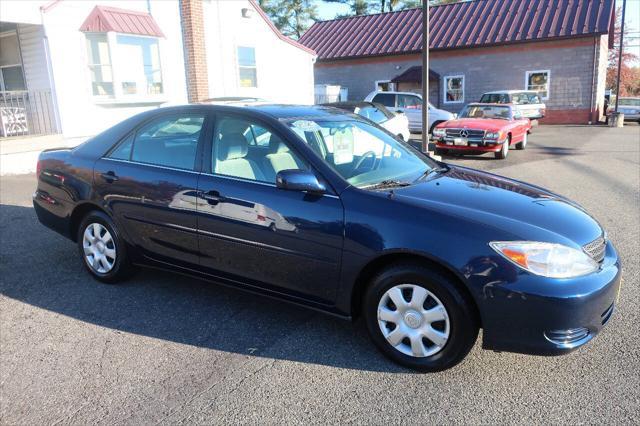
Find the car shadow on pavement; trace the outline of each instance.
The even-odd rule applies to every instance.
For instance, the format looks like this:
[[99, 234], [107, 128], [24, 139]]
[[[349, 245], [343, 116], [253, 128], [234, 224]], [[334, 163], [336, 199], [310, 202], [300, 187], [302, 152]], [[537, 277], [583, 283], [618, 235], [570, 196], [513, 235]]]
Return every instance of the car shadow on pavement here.
[[[350, 369], [405, 373], [409, 371], [391, 363], [379, 353], [369, 340], [362, 321], [352, 323], [279, 301], [176, 274], [142, 268], [131, 280], [119, 285], [108, 285], [97, 282], [84, 270], [75, 244], [41, 225], [37, 220], [33, 208], [0, 204], [0, 295], [77, 320], [124, 332], [233, 353], [333, 366]], [[8, 318], [13, 318], [9, 312], [4, 312], [2, 327], [11, 327]]]

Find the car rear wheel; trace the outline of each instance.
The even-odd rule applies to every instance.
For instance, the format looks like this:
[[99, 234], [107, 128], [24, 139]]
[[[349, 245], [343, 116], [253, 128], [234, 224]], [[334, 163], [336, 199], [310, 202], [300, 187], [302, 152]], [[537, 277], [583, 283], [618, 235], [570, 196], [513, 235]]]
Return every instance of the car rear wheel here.
[[520, 150], [524, 150], [526, 147], [528, 140], [528, 135], [525, 131], [524, 137], [523, 135], [523, 140], [517, 144], [516, 145], [516, 149]]
[[511, 141], [511, 137], [509, 135], [502, 145], [501, 150], [497, 152], [494, 153], [496, 159], [506, 159], [508, 155], [509, 151], [509, 146]]
[[478, 329], [471, 304], [454, 283], [443, 275], [417, 264], [396, 264], [382, 271], [374, 277], [364, 297], [364, 316], [370, 336], [379, 349], [389, 358], [402, 366], [424, 372], [437, 371], [449, 368], [460, 362], [472, 348], [477, 337]]
[[97, 279], [106, 283], [115, 283], [126, 279], [132, 273], [132, 266], [127, 256], [126, 245], [122, 239], [113, 222], [107, 215], [99, 211], [92, 211], [86, 215], [79, 226], [77, 240], [83, 263], [89, 272]]

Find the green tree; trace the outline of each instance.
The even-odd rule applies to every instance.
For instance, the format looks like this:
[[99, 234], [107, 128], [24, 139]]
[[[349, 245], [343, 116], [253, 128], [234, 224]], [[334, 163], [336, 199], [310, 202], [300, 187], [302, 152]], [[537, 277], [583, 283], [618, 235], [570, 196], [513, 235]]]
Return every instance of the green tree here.
[[259, 0], [259, 5], [267, 14], [278, 29], [285, 35], [297, 39], [318, 19], [316, 5], [310, 0]]

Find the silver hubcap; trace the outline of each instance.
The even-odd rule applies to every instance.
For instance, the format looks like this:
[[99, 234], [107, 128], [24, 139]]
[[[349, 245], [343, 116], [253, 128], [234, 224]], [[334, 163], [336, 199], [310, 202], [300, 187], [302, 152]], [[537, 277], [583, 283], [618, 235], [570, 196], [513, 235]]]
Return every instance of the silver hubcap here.
[[421, 286], [410, 284], [402, 284], [393, 287], [384, 293], [378, 305], [378, 321], [381, 332], [390, 345], [404, 354], [415, 357], [426, 357], [434, 355], [444, 348], [449, 338], [450, 324], [447, 310], [437, 297]]
[[97, 223], [93, 223], [86, 226], [83, 236], [83, 245], [85, 260], [91, 269], [99, 273], [107, 273], [113, 268], [116, 258], [116, 251], [115, 244], [111, 235], [107, 229], [101, 224]]

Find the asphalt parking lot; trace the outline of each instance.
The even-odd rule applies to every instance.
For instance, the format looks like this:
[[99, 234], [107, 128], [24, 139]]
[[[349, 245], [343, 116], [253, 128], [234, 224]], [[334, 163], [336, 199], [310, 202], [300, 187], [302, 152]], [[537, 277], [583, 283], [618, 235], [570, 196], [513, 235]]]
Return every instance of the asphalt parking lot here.
[[386, 360], [369, 341], [362, 322], [353, 324], [278, 302], [177, 275], [145, 270], [123, 285], [112, 286], [95, 283], [82, 268], [75, 245], [38, 224], [29, 199], [36, 185], [33, 175], [0, 178], [0, 424], [115, 423], [332, 423], [413, 424], [436, 423], [492, 424], [509, 423], [637, 423], [640, 413], [640, 346], [638, 342], [640, 312], [640, 126], [632, 124], [620, 129], [579, 126], [536, 126], [525, 151], [511, 151], [508, 160], [495, 160], [490, 155], [474, 158], [448, 157], [444, 160], [543, 185], [580, 203], [602, 223], [620, 253], [624, 267], [623, 285], [617, 310], [603, 333], [582, 349], [564, 357], [540, 357], [484, 351], [477, 344], [465, 361], [451, 370], [425, 376], [398, 367]]

